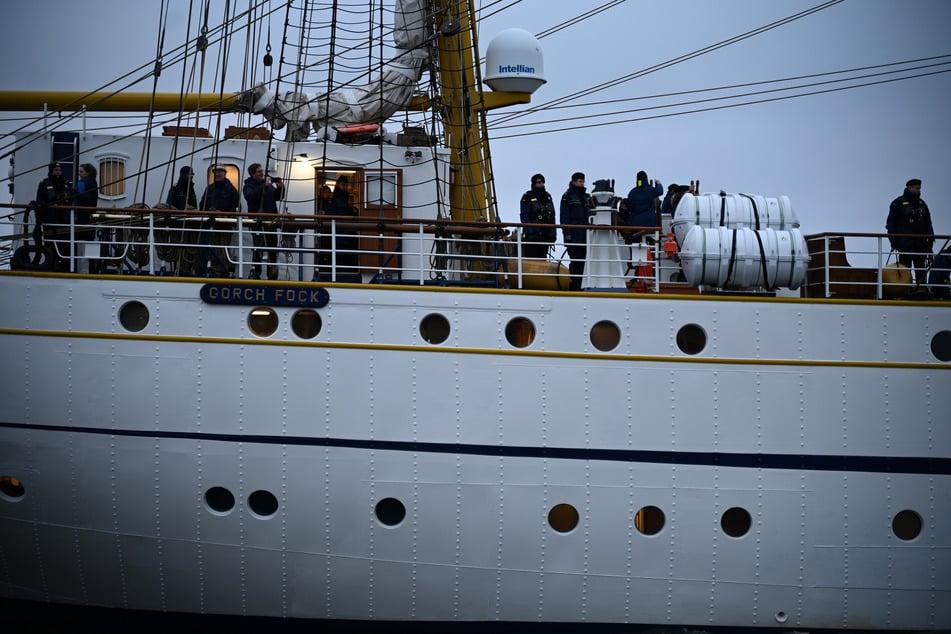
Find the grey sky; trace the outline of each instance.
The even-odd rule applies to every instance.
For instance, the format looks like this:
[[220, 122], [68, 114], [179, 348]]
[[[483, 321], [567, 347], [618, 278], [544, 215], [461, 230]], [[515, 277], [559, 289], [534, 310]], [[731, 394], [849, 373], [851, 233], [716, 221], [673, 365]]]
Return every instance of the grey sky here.
[[[920, 177], [939, 233], [951, 233], [949, 168], [951, 72], [797, 99], [595, 127], [587, 124], [657, 115], [663, 110], [532, 126], [528, 123], [657, 105], [657, 100], [544, 111], [510, 121], [519, 127], [492, 130], [492, 152], [502, 220], [518, 220], [518, 200], [534, 172], [545, 173], [552, 196], [559, 197], [573, 171], [584, 171], [590, 180], [614, 177], [618, 193], [626, 194], [640, 168], [666, 184], [700, 178], [703, 190], [790, 196], [806, 234], [824, 231], [883, 231], [888, 202], [901, 193], [907, 178]], [[946, 0], [847, 0], [798, 21], [570, 103], [615, 100], [794, 77], [950, 54], [951, 3]], [[589, 19], [541, 39], [547, 82], [533, 97], [536, 106], [659, 64], [822, 4], [821, 0], [667, 0], [660, 2], [628, 0]], [[138, 2], [48, 0], [43, 3], [18, 2], [7, 7], [0, 29], [0, 53], [7, 62], [0, 88], [17, 90], [87, 90], [97, 88], [154, 56], [160, 3], [154, 0]], [[525, 0], [483, 21], [480, 42], [483, 53], [496, 32], [513, 26], [539, 33], [607, 1]], [[283, 12], [272, 19], [272, 43], [279, 46]], [[240, 90], [240, 69], [229, 68], [228, 90]], [[173, 1], [172, 22], [180, 19], [189, 5]], [[177, 46], [182, 35], [170, 26], [165, 47]], [[162, 77], [165, 90], [178, 85], [179, 72]], [[712, 95], [686, 95], [669, 101], [695, 101]], [[483, 1], [487, 14], [503, 5]], [[151, 84], [139, 84], [133, 90], [151, 90]], [[522, 109], [518, 107], [501, 111], [502, 116]], [[532, 135], [498, 138], [526, 131]], [[558, 127], [569, 130], [538, 134]], [[13, 124], [2, 122], [0, 132]]]

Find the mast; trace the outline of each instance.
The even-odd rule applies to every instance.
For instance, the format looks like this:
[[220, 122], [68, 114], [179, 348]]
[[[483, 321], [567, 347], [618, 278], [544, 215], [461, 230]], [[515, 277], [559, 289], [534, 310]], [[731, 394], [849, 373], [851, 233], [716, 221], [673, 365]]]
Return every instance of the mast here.
[[498, 221], [485, 112], [491, 109], [530, 102], [530, 93], [498, 92], [482, 93], [476, 18], [470, 0], [432, 0], [437, 32], [441, 35], [436, 40], [438, 51], [438, 80], [447, 146], [450, 150], [450, 210], [453, 219], [467, 221]]

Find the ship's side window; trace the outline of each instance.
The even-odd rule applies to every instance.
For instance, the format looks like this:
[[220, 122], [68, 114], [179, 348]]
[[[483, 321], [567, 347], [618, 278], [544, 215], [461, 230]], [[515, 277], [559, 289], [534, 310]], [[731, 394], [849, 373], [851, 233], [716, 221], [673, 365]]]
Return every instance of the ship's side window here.
[[902, 510], [893, 518], [892, 525], [893, 532], [898, 538], [906, 541], [914, 539], [920, 535], [922, 528], [922, 518], [917, 512], [910, 510]]
[[396, 498], [384, 498], [377, 503], [375, 507], [375, 514], [378, 520], [383, 524], [387, 526], [395, 526], [401, 523], [405, 519], [406, 511], [404, 504]]
[[724, 512], [721, 518], [721, 527], [726, 534], [732, 537], [741, 537], [749, 532], [752, 524], [752, 520], [749, 512], [740, 507], [733, 507]]
[[676, 342], [679, 349], [686, 354], [693, 355], [700, 353], [705, 348], [706, 344], [707, 336], [703, 328], [696, 324], [687, 324], [680, 328], [676, 336]]
[[248, 326], [252, 333], [260, 337], [269, 337], [277, 330], [279, 322], [277, 314], [273, 309], [266, 307], [259, 307], [252, 310], [248, 318]]
[[635, 516], [634, 524], [636, 529], [641, 533], [645, 535], [654, 535], [660, 532], [665, 524], [665, 516], [662, 510], [655, 506], [645, 506], [638, 510]]
[[939, 331], [933, 338], [931, 344], [931, 350], [935, 357], [941, 361], [951, 361], [951, 331]]
[[531, 320], [524, 317], [516, 317], [509, 321], [505, 330], [505, 335], [508, 342], [513, 346], [519, 348], [525, 348], [532, 344], [534, 340], [536, 332], [535, 327]]
[[579, 515], [577, 509], [572, 505], [565, 503], [560, 503], [551, 508], [548, 515], [548, 523], [556, 532], [565, 533], [572, 531], [577, 525], [579, 521]]
[[320, 315], [315, 310], [309, 309], [303, 309], [295, 312], [291, 320], [291, 326], [294, 333], [299, 337], [303, 339], [311, 339], [317, 336], [321, 330], [322, 322]]
[[278, 503], [277, 499], [271, 492], [264, 490], [257, 490], [250, 494], [248, 501], [248, 506], [255, 515], [264, 518], [269, 517], [275, 514], [278, 508]]
[[147, 326], [150, 317], [148, 308], [139, 301], [129, 301], [122, 305], [119, 310], [119, 320], [122, 326], [127, 330], [131, 332], [138, 332], [142, 330]]
[[104, 197], [122, 197], [125, 193], [125, 159], [119, 157], [112, 156], [99, 159], [98, 182], [100, 195]]
[[235, 500], [234, 496], [227, 488], [216, 486], [207, 490], [205, 494], [205, 503], [210, 510], [217, 514], [225, 514], [231, 511], [235, 505]]
[[424, 341], [433, 344], [440, 344], [447, 340], [450, 332], [450, 325], [447, 319], [441, 314], [433, 313], [424, 317], [420, 324], [420, 334]]
[[614, 323], [610, 321], [600, 321], [591, 328], [590, 337], [591, 342], [599, 351], [610, 351], [617, 347], [620, 341], [620, 331], [618, 326]]
[[18, 500], [24, 496], [25, 492], [25, 488], [21, 482], [14, 476], [5, 475], [0, 477], [0, 497], [13, 501]]

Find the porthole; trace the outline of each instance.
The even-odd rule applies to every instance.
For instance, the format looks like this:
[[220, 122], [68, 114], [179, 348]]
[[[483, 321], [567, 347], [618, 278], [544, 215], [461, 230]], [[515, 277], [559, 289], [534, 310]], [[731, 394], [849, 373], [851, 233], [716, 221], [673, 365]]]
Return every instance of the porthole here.
[[951, 331], [940, 331], [932, 338], [931, 345], [931, 349], [934, 356], [941, 361], [951, 361]]
[[252, 310], [248, 318], [248, 326], [252, 333], [260, 337], [269, 337], [278, 329], [279, 320], [276, 311], [267, 307], [259, 307]]
[[375, 514], [378, 520], [383, 524], [389, 526], [395, 526], [401, 523], [405, 519], [406, 511], [404, 504], [397, 499], [393, 498], [386, 498], [379, 501], [375, 507]]
[[721, 518], [721, 529], [728, 535], [736, 538], [741, 537], [749, 532], [752, 522], [749, 512], [742, 508], [738, 507], [733, 507], [724, 512]]
[[644, 506], [635, 514], [635, 528], [641, 533], [645, 535], [654, 535], [660, 532], [664, 526], [665, 522], [665, 516], [662, 510], [655, 506]]
[[534, 340], [536, 332], [535, 327], [531, 320], [524, 317], [516, 317], [509, 321], [505, 329], [505, 335], [508, 342], [513, 346], [519, 348], [524, 348], [529, 346]]
[[679, 349], [686, 354], [693, 355], [700, 353], [705, 348], [706, 344], [707, 336], [703, 328], [696, 324], [687, 324], [679, 329], [676, 338], [676, 342]]
[[118, 314], [121, 325], [127, 330], [131, 332], [138, 332], [144, 329], [147, 325], [149, 321], [149, 310], [144, 304], [138, 301], [129, 301], [121, 306]]
[[309, 309], [303, 309], [295, 312], [291, 320], [291, 326], [294, 333], [299, 337], [303, 339], [311, 339], [317, 336], [321, 330], [322, 322], [320, 315], [315, 310]]
[[0, 476], [0, 495], [6, 499], [13, 501], [18, 500], [23, 497], [25, 493], [25, 489], [22, 483], [16, 477], [4, 475], [6, 476]]
[[572, 531], [577, 525], [579, 521], [579, 515], [577, 510], [571, 504], [562, 503], [556, 505], [549, 511], [548, 518], [549, 525], [556, 531], [562, 533], [566, 533]]
[[207, 490], [205, 494], [205, 503], [209, 509], [218, 514], [225, 514], [231, 511], [235, 505], [235, 497], [227, 488], [215, 486]]
[[618, 326], [614, 323], [610, 321], [600, 321], [591, 328], [590, 337], [591, 342], [594, 347], [601, 351], [609, 351], [615, 349], [618, 345], [620, 341], [620, 331]]
[[271, 492], [264, 490], [259, 490], [251, 493], [248, 499], [248, 506], [255, 515], [262, 517], [269, 517], [276, 513], [278, 506], [277, 498]]
[[441, 314], [434, 313], [428, 315], [421, 320], [419, 331], [423, 340], [432, 344], [440, 344], [447, 340], [450, 332], [450, 326], [448, 320]]
[[900, 539], [907, 541], [914, 539], [920, 535], [922, 528], [922, 518], [917, 512], [910, 510], [902, 510], [894, 516], [892, 523], [892, 529], [895, 535]]

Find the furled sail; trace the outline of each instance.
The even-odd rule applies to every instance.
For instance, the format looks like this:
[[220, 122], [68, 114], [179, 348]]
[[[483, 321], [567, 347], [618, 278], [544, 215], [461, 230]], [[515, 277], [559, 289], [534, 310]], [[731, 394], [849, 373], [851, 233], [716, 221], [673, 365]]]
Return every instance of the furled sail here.
[[381, 123], [407, 105], [412, 97], [424, 67], [431, 60], [427, 43], [431, 38], [431, 22], [428, 18], [425, 0], [397, 0], [394, 28], [394, 47], [402, 52], [386, 65], [379, 78], [369, 84], [312, 96], [298, 91], [286, 91], [278, 95], [261, 84], [242, 94], [235, 104], [235, 109], [263, 115], [275, 129], [287, 128], [286, 135], [287, 141], [299, 141], [307, 139], [311, 131], [364, 123]]

